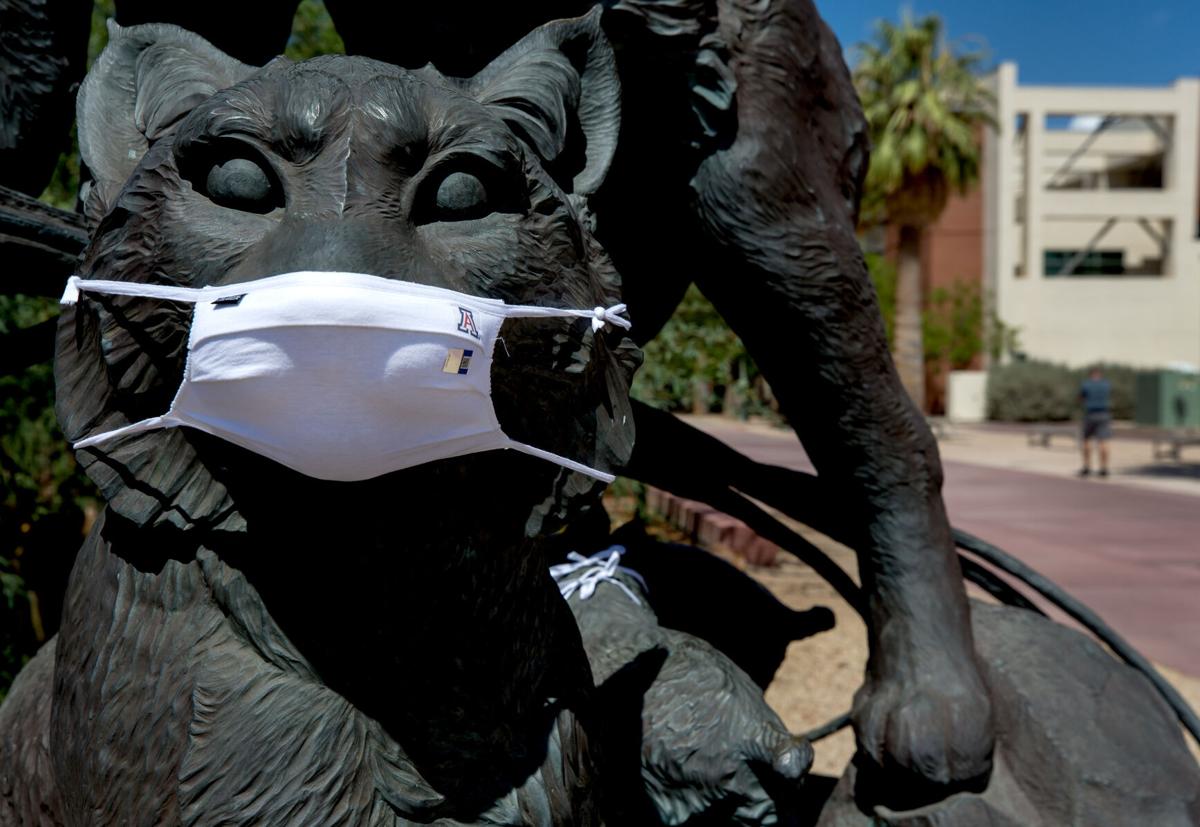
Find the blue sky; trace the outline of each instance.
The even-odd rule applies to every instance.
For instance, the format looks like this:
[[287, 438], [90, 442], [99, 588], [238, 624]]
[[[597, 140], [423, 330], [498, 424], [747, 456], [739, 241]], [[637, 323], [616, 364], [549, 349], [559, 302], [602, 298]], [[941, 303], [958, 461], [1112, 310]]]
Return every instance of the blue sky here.
[[951, 40], [973, 35], [984, 37], [993, 63], [1003, 60], [1017, 61], [1019, 82], [1039, 84], [1165, 85], [1182, 76], [1200, 76], [1200, 0], [910, 0], [816, 0], [818, 7], [845, 47], [870, 38], [872, 21], [882, 17], [897, 20], [904, 5], [910, 7], [917, 16], [935, 12], [943, 17]]

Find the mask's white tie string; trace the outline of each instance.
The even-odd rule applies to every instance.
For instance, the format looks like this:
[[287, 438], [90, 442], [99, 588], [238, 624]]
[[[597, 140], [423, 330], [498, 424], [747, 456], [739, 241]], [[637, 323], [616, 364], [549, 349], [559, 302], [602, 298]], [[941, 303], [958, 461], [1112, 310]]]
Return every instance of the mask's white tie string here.
[[152, 283], [95, 279], [83, 279], [74, 274], [68, 280], [59, 303], [63, 305], [72, 305], [77, 303], [82, 292], [195, 303], [211, 299], [220, 299], [244, 294], [247, 288], [245, 284], [237, 284], [217, 286], [208, 286], [196, 288]]
[[[64, 305], [72, 305], [78, 302], [81, 292], [91, 292], [197, 303], [205, 300], [226, 298], [246, 293], [248, 283], [194, 288], [171, 285], [81, 278], [73, 274], [67, 281], [60, 303]], [[620, 303], [607, 307], [598, 306], [590, 310], [534, 306], [506, 305], [501, 301], [478, 299], [499, 305], [499, 312], [508, 317], [574, 317], [591, 319], [593, 331], [598, 332], [607, 324], [630, 330], [633, 322], [619, 315], [627, 311], [627, 304]], [[397, 281], [395, 290], [412, 290], [416, 285]], [[448, 292], [438, 288], [420, 287], [423, 292]], [[386, 279], [378, 278], [377, 281], [387, 283]]]
[[641, 607], [642, 603], [635, 593], [616, 577], [616, 573], [620, 571], [633, 577], [644, 589], [648, 590], [645, 581], [640, 574], [633, 570], [619, 565], [622, 556], [625, 552], [625, 547], [615, 545], [610, 548], [587, 557], [573, 551], [568, 554], [568, 562], [551, 566], [549, 572], [558, 585], [564, 600], [569, 598], [578, 591], [581, 600], [588, 600], [601, 582], [608, 581], [618, 586], [637, 605]]

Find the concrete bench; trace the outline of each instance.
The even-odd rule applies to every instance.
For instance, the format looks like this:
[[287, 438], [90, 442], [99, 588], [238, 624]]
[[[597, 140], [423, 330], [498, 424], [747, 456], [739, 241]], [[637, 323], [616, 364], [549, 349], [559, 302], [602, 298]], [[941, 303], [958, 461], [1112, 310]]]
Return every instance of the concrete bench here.
[[1187, 446], [1195, 446], [1200, 445], [1200, 432], [1190, 431], [1192, 432], [1161, 433], [1154, 436], [1152, 443], [1153, 456], [1154, 460], [1165, 459], [1181, 460], [1182, 449]]
[[1049, 447], [1052, 439], [1058, 436], [1069, 437], [1078, 442], [1080, 435], [1080, 426], [1076, 424], [1047, 423], [1029, 426], [1026, 430], [1027, 444], [1031, 446], [1038, 445], [1042, 447]]
[[948, 420], [944, 417], [927, 416], [926, 419], [927, 424], [936, 439], [940, 441], [952, 435], [950, 426]]

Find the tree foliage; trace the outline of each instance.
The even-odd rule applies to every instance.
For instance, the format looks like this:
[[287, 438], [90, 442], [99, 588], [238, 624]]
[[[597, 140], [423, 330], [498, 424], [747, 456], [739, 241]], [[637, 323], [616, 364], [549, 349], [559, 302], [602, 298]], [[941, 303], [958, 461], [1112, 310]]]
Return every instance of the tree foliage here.
[[898, 256], [895, 323], [892, 338], [897, 370], [904, 386], [919, 409], [925, 407], [925, 355], [922, 318], [924, 307], [920, 258], [923, 230], [940, 216], [952, 188], [964, 192], [979, 179], [978, 129], [992, 120], [993, 97], [976, 73], [982, 60], [980, 53], [952, 48], [945, 40], [941, 19], [934, 14], [915, 21], [907, 11], [899, 24], [878, 20], [873, 42], [860, 44], [853, 78], [862, 104], [873, 149], [865, 184], [861, 218], [866, 223], [885, 221], [897, 230]]
[[295, 61], [299, 61], [325, 54], [345, 54], [345, 47], [322, 0], [302, 0], [297, 9], [293, 24], [292, 32], [284, 52], [285, 56]]
[[994, 97], [978, 76], [984, 60], [983, 52], [949, 44], [945, 38], [941, 19], [933, 14], [915, 21], [907, 11], [898, 25], [882, 19], [876, 22], [874, 42], [859, 44], [853, 77], [862, 105], [872, 143], [872, 154], [865, 185], [864, 217], [868, 220], [923, 226], [938, 218], [950, 189], [966, 192], [979, 178], [980, 157], [977, 128], [993, 124]]

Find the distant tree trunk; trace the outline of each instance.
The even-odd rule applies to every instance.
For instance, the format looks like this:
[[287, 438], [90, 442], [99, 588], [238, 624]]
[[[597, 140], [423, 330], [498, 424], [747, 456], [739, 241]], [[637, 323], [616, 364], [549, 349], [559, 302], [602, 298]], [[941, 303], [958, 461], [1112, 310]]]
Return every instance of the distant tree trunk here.
[[731, 367], [730, 376], [724, 388], [722, 403], [722, 414], [729, 417], [746, 420], [746, 412], [748, 392], [747, 384], [743, 378], [745, 374], [745, 369], [740, 360], [735, 360]]
[[712, 391], [711, 387], [707, 381], [700, 377], [694, 377], [691, 382], [692, 394], [692, 413], [698, 415], [709, 413], [709, 406], [712, 395]]
[[922, 234], [922, 228], [911, 225], [901, 225], [899, 236], [895, 321], [895, 361], [901, 382], [920, 411], [925, 412], [925, 379], [922, 322], [922, 294], [920, 254]]

